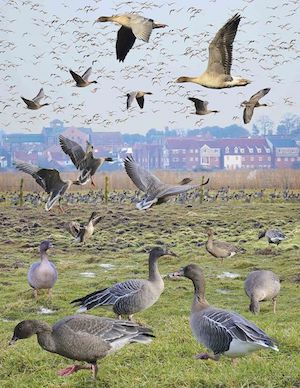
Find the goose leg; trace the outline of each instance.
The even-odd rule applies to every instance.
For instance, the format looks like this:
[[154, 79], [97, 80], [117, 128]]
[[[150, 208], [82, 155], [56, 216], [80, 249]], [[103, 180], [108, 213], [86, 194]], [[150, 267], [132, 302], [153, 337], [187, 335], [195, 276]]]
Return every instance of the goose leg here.
[[91, 364], [92, 374], [93, 374], [93, 378], [96, 379], [97, 377], [98, 368], [97, 363], [93, 363], [95, 364]]
[[34, 289], [33, 291], [33, 295], [34, 299], [37, 299], [38, 296], [37, 289]]
[[236, 358], [232, 358], [232, 365], [233, 367], [237, 367], [238, 363], [238, 359]]
[[272, 299], [273, 307], [273, 312], [275, 315], [276, 311], [276, 298], [274, 298]]
[[68, 376], [82, 369], [90, 369], [94, 368], [90, 365], [83, 365], [76, 364], [69, 366], [57, 372], [59, 376]]
[[122, 320], [122, 316], [120, 315], [118, 315], [117, 318], [118, 320]]
[[62, 212], [60, 213], [65, 213], [65, 212], [60, 203], [59, 202], [59, 206], [58, 206], [60, 211]]
[[94, 187], [96, 187], [96, 185], [91, 177], [91, 185]]
[[211, 355], [207, 353], [200, 353], [193, 357], [196, 359], [206, 360], [211, 359], [215, 361], [218, 361], [220, 357], [219, 355]]
[[130, 321], [134, 321], [133, 318], [133, 314], [129, 315], [128, 316], [128, 320]]
[[48, 290], [48, 299], [51, 300], [52, 296], [52, 290], [50, 287]]

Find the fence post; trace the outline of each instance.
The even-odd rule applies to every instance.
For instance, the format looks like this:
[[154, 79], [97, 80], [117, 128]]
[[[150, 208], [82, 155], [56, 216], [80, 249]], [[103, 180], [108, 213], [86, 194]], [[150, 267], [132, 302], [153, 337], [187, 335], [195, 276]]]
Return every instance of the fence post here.
[[24, 202], [23, 195], [23, 186], [24, 180], [22, 177], [20, 181], [19, 197], [19, 206], [22, 207]]
[[202, 184], [199, 189], [199, 194], [200, 194], [199, 198], [200, 200], [200, 204], [204, 203], [203, 202], [204, 196], [204, 188], [203, 184], [205, 180], [205, 176], [202, 176], [201, 180], [201, 184]]
[[108, 203], [109, 187], [109, 177], [107, 176], [105, 176], [105, 180], [104, 195], [105, 202], [106, 204]]

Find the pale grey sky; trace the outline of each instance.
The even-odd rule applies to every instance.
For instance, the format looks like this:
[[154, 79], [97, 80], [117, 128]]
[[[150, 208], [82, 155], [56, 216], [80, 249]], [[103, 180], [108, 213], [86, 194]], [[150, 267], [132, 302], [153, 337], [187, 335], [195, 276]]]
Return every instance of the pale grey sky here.
[[[0, 128], [10, 133], [24, 131], [38, 132], [54, 118], [59, 118], [69, 126], [89, 126], [98, 131], [113, 130], [144, 133], [150, 128], [192, 128], [202, 126], [243, 124], [240, 103], [262, 88], [270, 87], [271, 91], [263, 100], [272, 107], [256, 109], [252, 122], [245, 127], [250, 128], [261, 115], [269, 115], [277, 123], [286, 112], [299, 114], [300, 62], [299, 28], [300, 5], [299, 0], [285, 1], [238, 0], [224, 1], [191, 0], [147, 1], [92, 1], [88, 0], [56, 1], [32, 1], [6, 0], [1, 2], [0, 17], [1, 86], [0, 97]], [[207, 66], [208, 44], [218, 30], [237, 11], [243, 16], [234, 42], [232, 74], [250, 79], [252, 83], [246, 87], [218, 90], [207, 89], [190, 83], [176, 84], [173, 80], [182, 75], [196, 76], [203, 72]], [[111, 23], [92, 24], [97, 17], [132, 11], [167, 24], [167, 28], [153, 31], [149, 43], [137, 41], [122, 64], [115, 59], [115, 44], [118, 26]], [[74, 87], [68, 69], [83, 72], [93, 64], [92, 78], [99, 82], [84, 89]], [[19, 97], [33, 98], [41, 87], [45, 90], [49, 106], [36, 111], [27, 110]], [[145, 106], [142, 112], [136, 104], [126, 112], [126, 93], [138, 89], [153, 92], [152, 96], [146, 96]], [[210, 108], [220, 110], [219, 114], [200, 117], [193, 114], [194, 106], [186, 97], [196, 97], [208, 100]]]

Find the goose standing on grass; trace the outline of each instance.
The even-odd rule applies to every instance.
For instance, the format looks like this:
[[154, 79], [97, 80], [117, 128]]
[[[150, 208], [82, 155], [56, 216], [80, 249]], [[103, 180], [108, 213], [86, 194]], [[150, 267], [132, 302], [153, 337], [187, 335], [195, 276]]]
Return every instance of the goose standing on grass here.
[[36, 320], [26, 320], [17, 324], [14, 330], [13, 336], [9, 344], [12, 345], [18, 340], [28, 338], [36, 334], [40, 346], [45, 350], [76, 361], [84, 361], [90, 365], [76, 364], [68, 367], [58, 372], [59, 376], [66, 376], [83, 369], [92, 370], [93, 377], [96, 379], [98, 370], [97, 361], [114, 352], [126, 345], [130, 343], [139, 343], [146, 344], [151, 342], [154, 336], [151, 329], [131, 322], [116, 320], [108, 318], [89, 315], [74, 315], [63, 318], [52, 326], [45, 322]]
[[157, 205], [163, 203], [172, 196], [191, 190], [199, 188], [201, 186], [205, 185], [209, 182], [209, 178], [208, 180], [202, 184], [197, 185], [181, 184], [175, 186], [170, 184], [166, 184], [161, 181], [155, 176], [151, 173], [138, 165], [132, 156], [127, 156], [124, 162], [124, 166], [127, 174], [139, 190], [143, 191], [146, 195], [141, 202], [137, 203], [136, 207], [141, 210], [145, 210], [151, 207], [152, 205], [157, 204]]
[[260, 301], [272, 300], [273, 306], [273, 312], [276, 313], [276, 299], [280, 291], [280, 281], [278, 277], [274, 272], [266, 270], [256, 270], [249, 273], [244, 283], [244, 288], [247, 295], [250, 299], [250, 304], [249, 309], [253, 314], [258, 314], [260, 310]]
[[265, 104], [261, 104], [260, 105], [259, 100], [267, 94], [270, 90], [270, 88], [266, 88], [261, 90], [252, 96], [250, 97], [249, 101], [246, 101], [246, 100], [241, 103], [241, 107], [244, 107], [243, 118], [244, 123], [247, 124], [251, 121], [252, 115], [253, 117], [254, 108], [261, 107], [265, 107], [269, 105]]
[[96, 212], [92, 212], [92, 213], [86, 225], [81, 225], [77, 222], [70, 222], [67, 227], [68, 231], [74, 236], [77, 242], [84, 243], [93, 235], [95, 226], [96, 226], [103, 217], [102, 216], [98, 216]]
[[49, 259], [46, 251], [54, 246], [47, 240], [44, 241], [40, 243], [40, 255], [41, 261], [33, 263], [30, 268], [27, 275], [29, 285], [33, 288], [34, 292], [33, 293], [34, 297], [37, 298], [39, 288], [40, 289], [48, 289], [48, 296], [50, 300], [52, 289], [57, 280], [58, 276], [57, 271], [55, 266]]
[[185, 277], [193, 281], [194, 289], [194, 298], [191, 311], [190, 320], [190, 325], [193, 333], [197, 341], [213, 351], [213, 354], [203, 353], [198, 354], [195, 358], [204, 360], [211, 359], [217, 361], [223, 355], [233, 358], [240, 357], [257, 350], [269, 348], [278, 351], [278, 349], [271, 338], [254, 324], [237, 313], [210, 306], [205, 297], [205, 281], [203, 273], [200, 267], [195, 264], [191, 264], [170, 275], [173, 277]]
[[46, 204], [45, 205], [45, 210], [48, 211], [52, 208], [57, 201], [59, 202], [59, 208], [63, 213], [63, 209], [60, 203], [62, 198], [62, 197], [72, 184], [79, 185], [78, 181], [74, 181], [70, 180], [63, 181], [60, 176], [58, 170], [54, 169], [50, 169], [42, 168], [24, 162], [18, 161], [14, 161], [14, 166], [21, 171], [31, 175], [35, 180], [46, 192], [49, 196]]
[[76, 83], [76, 86], [79, 87], [85, 87], [91, 84], [97, 84], [97, 81], [89, 81], [88, 79], [90, 76], [92, 71], [92, 67], [89, 67], [82, 76], [79, 75], [70, 69], [69, 71], [73, 78]]
[[41, 88], [39, 92], [36, 97], [35, 97], [31, 100], [25, 99], [27, 98], [21, 97], [21, 98], [25, 103], [26, 104], [28, 109], [32, 110], [36, 110], [39, 109], [44, 106], [48, 106], [50, 104], [48, 103], [41, 104], [40, 102], [45, 96], [43, 88]]
[[134, 99], [136, 99], [137, 102], [140, 108], [143, 109], [144, 105], [144, 96], [147, 95], [152, 95], [152, 92], [136, 91], [127, 94], [127, 110], [131, 106]]
[[208, 103], [208, 101], [204, 101], [196, 98], [189, 97], [188, 99], [194, 103], [196, 111], [195, 114], [200, 115], [205, 115], [211, 113], [219, 113], [219, 111], [217, 110], [209, 110], [207, 109]]
[[60, 145], [64, 153], [68, 155], [80, 174], [78, 178], [78, 184], [82, 185], [86, 184], [90, 179], [92, 185], [95, 186], [93, 178], [98, 168], [100, 168], [105, 161], [110, 162], [114, 160], [110, 157], [105, 157], [95, 158], [93, 155], [94, 146], [88, 142], [87, 143], [86, 151], [76, 142], [63, 136], [64, 135], [59, 135], [59, 139]]
[[190, 82], [198, 84], [208, 88], [218, 89], [227, 88], [238, 86], [244, 86], [250, 83], [252, 81], [239, 77], [235, 77], [231, 76], [232, 55], [233, 43], [241, 17], [239, 14], [235, 14], [217, 33], [209, 45], [209, 56], [207, 69], [203, 74], [197, 77], [179, 77], [176, 81], [177, 83]]
[[281, 231], [276, 229], [272, 230], [271, 229], [269, 230], [264, 230], [261, 232], [259, 234], [258, 238], [260, 239], [264, 237], [266, 237], [268, 241], [269, 244], [274, 244], [278, 245], [286, 238], [285, 234]]
[[100, 17], [94, 22], [113, 22], [122, 25], [117, 34], [116, 51], [116, 58], [123, 63], [128, 53], [133, 46], [137, 38], [145, 42], [149, 42], [149, 39], [153, 29], [162, 28], [167, 27], [167, 25], [155, 22], [154, 20], [146, 18], [137, 14], [133, 13], [126, 13], [121, 15], [105, 16]]
[[148, 279], [133, 279], [118, 283], [111, 287], [100, 290], [87, 295], [84, 297], [76, 299], [71, 302], [81, 306], [78, 311], [81, 312], [88, 310], [95, 307], [104, 306], [111, 306], [115, 314], [121, 319], [122, 316], [128, 316], [128, 320], [132, 320], [133, 314], [144, 310], [152, 306], [159, 298], [164, 289], [164, 282], [159, 272], [157, 262], [160, 257], [167, 255], [176, 256], [173, 252], [167, 250], [160, 247], [155, 247], [150, 252], [148, 264], [149, 266], [149, 275]]
[[221, 259], [223, 264], [224, 258], [231, 257], [237, 254], [238, 253], [243, 253], [246, 251], [242, 248], [238, 247], [230, 243], [216, 240], [213, 239], [214, 234], [213, 230], [209, 228], [206, 232], [208, 237], [208, 239], [205, 245], [207, 252], [211, 254], [213, 256]]

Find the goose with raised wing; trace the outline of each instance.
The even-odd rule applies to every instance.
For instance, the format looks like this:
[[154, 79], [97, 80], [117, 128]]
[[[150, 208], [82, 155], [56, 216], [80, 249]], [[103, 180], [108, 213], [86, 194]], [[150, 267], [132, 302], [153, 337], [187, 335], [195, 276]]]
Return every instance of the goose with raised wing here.
[[147, 95], [152, 95], [152, 92], [136, 91], [127, 94], [127, 103], [126, 105], [128, 110], [130, 108], [134, 100], [135, 98], [140, 108], [143, 109], [144, 105], [144, 96]]
[[197, 77], [186, 77], [188, 76], [179, 77], [176, 81], [177, 83], [190, 82], [198, 84], [208, 88], [218, 89], [227, 88], [238, 86], [244, 86], [250, 83], [252, 81], [239, 77], [231, 76], [232, 54], [233, 44], [241, 17], [239, 14], [235, 14], [217, 33], [209, 45], [209, 56], [207, 69], [204, 73]]
[[268, 105], [264, 103], [265, 104], [261, 104], [260, 105], [259, 100], [267, 94], [270, 90], [270, 88], [265, 88], [256, 93], [250, 97], [249, 101], [246, 100], [241, 103], [241, 107], [244, 107], [243, 116], [243, 120], [245, 124], [247, 124], [251, 121], [254, 111], [255, 108], [260, 107], [267, 107]]
[[27, 109], [34, 110], [40, 109], [41, 107], [51, 105], [48, 103], [41, 104], [41, 100], [46, 97], [45, 96], [43, 88], [41, 88], [38, 94], [31, 100], [21, 97], [21, 98], [25, 103], [27, 105]]
[[219, 111], [217, 110], [210, 110], [206, 107], [208, 107], [208, 101], [204, 101], [196, 98], [189, 97], [188, 99], [194, 103], [196, 111], [195, 114], [200, 115], [205, 115], [211, 113], [219, 113]]
[[76, 83], [76, 86], [79, 87], [85, 87], [91, 84], [97, 84], [97, 81], [89, 81], [88, 79], [90, 76], [92, 71], [92, 67], [89, 67], [82, 76], [81, 76], [70, 69], [69, 71], [73, 78]]
[[269, 244], [274, 244], [278, 245], [283, 241], [286, 239], [286, 235], [281, 231], [277, 229], [270, 229], [268, 230], [264, 230], [259, 233], [258, 239], [260, 239], [266, 237], [267, 240]]
[[93, 235], [95, 228], [95, 227], [100, 221], [103, 217], [96, 214], [98, 213], [93, 211], [86, 225], [81, 225], [80, 223], [73, 221], [70, 222], [67, 226], [68, 231], [74, 236], [77, 242], [84, 243]]
[[94, 22], [112, 22], [121, 25], [117, 35], [116, 50], [116, 57], [120, 62], [124, 62], [125, 58], [137, 39], [148, 42], [153, 29], [162, 28], [167, 27], [167, 25], [155, 22], [154, 20], [144, 17], [135, 13], [126, 13], [121, 15], [105, 16], [100, 17]]

